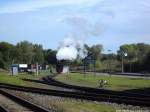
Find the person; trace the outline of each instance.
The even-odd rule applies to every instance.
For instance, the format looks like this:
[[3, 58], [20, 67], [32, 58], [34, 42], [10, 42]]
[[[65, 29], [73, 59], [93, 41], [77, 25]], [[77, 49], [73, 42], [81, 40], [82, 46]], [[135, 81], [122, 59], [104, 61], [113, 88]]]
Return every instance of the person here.
[[101, 88], [108, 83], [106, 82], [108, 81], [101, 79], [100, 79], [99, 82], [99, 88]]
[[99, 88], [102, 88], [103, 86], [103, 79], [100, 79], [99, 82]]
[[106, 79], [105, 81], [104, 79], [104, 85], [108, 84], [107, 83]]

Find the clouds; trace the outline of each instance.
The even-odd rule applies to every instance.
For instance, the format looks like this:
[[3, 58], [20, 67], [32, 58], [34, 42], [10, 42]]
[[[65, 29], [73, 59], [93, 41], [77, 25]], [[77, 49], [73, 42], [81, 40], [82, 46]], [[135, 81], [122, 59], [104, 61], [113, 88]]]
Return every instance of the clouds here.
[[22, 1], [18, 0], [17, 1], [11, 2], [9, 2], [0, 6], [0, 14], [9, 13], [15, 13], [22, 12], [31, 11], [35, 11], [42, 8], [49, 7], [60, 6], [64, 5], [68, 6], [66, 5], [75, 6], [90, 6], [94, 4], [98, 1], [100, 0], [77, 0], [79, 1], [71, 0], [20, 0]]
[[[12, 0], [8, 0], [3, 3], [2, 4], [0, 0], [0, 35], [4, 36], [0, 40], [4, 40], [9, 41], [13, 39], [16, 40], [24, 40], [26, 39], [30, 41], [34, 41], [40, 43], [41, 41], [43, 45], [47, 47], [57, 48], [59, 41], [63, 39], [67, 33], [71, 31], [74, 32], [79, 32], [79, 35], [81, 35], [80, 31], [85, 32], [89, 32], [94, 31], [94, 34], [98, 34], [98, 36], [94, 37], [90, 35], [92, 37], [87, 40], [89, 44], [94, 44], [101, 43], [107, 48], [112, 46], [112, 48], [117, 49], [113, 45], [118, 46], [123, 43], [128, 42], [150, 42], [150, 0]], [[69, 23], [65, 22], [69, 20]], [[75, 26], [74, 28], [71, 26]]]
[[[148, 21], [150, 18], [150, 1], [146, 0], [112, 0], [107, 0], [102, 3], [96, 5], [98, 6], [94, 6], [93, 11], [104, 12], [104, 14], [106, 14], [105, 12], [112, 12], [107, 14], [112, 14], [113, 16], [112, 22], [110, 24], [111, 27], [110, 28], [111, 32], [118, 33], [119, 36], [121, 32], [124, 36], [126, 33], [131, 34], [129, 33], [133, 34], [134, 33], [136, 35], [143, 32], [147, 31], [147, 34], [149, 31], [150, 30], [145, 27], [149, 27], [150, 22]], [[105, 15], [104, 18], [103, 18], [105, 21]]]

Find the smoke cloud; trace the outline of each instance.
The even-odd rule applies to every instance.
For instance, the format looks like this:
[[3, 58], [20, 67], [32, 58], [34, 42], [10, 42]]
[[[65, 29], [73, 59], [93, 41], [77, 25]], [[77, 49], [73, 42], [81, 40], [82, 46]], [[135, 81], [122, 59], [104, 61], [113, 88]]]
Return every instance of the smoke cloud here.
[[84, 48], [84, 44], [85, 40], [91, 36], [94, 37], [92, 36], [97, 36], [101, 34], [104, 30], [104, 27], [101, 27], [101, 24], [97, 22], [92, 24], [90, 22], [83, 18], [79, 17], [72, 17], [74, 18], [69, 18], [65, 19], [65, 22], [70, 25], [72, 26], [72, 33], [69, 34], [60, 44], [59, 49], [56, 55], [56, 57], [59, 61], [62, 60], [75, 60], [77, 57], [78, 56], [82, 58], [83, 58], [87, 55], [87, 51]]
[[62, 60], [69, 60], [71, 61], [76, 59], [78, 55], [82, 56], [83, 56], [83, 54], [81, 55], [81, 49], [83, 49], [83, 41], [81, 40], [76, 40], [76, 37], [72, 35], [74, 34], [69, 33], [71, 34], [67, 34], [69, 35], [60, 43], [60, 45], [59, 49], [56, 55], [56, 57], [59, 61]]
[[75, 47], [71, 46], [63, 46], [65, 47], [61, 47], [58, 52], [56, 56], [58, 60], [75, 60], [77, 56], [77, 49]]
[[104, 32], [106, 28], [106, 24], [102, 23], [99, 21], [94, 22], [94, 23], [89, 21], [89, 20], [86, 19], [82, 17], [74, 17], [70, 18], [67, 18], [65, 21], [67, 24], [72, 26], [72, 32], [74, 32], [77, 38], [87, 39], [87, 38], [95, 36], [95, 37], [100, 35]]

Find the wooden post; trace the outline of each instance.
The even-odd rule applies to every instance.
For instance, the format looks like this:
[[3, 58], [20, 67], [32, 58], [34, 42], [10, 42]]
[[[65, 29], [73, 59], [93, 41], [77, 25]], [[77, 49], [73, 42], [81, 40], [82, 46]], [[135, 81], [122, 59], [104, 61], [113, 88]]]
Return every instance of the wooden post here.
[[84, 79], [86, 75], [86, 64], [84, 59]]
[[38, 62], [36, 64], [36, 75], [40, 74], [39, 73]]
[[94, 58], [94, 78], [96, 75], [96, 60]]
[[122, 73], [124, 73], [124, 63], [123, 54], [122, 57]]

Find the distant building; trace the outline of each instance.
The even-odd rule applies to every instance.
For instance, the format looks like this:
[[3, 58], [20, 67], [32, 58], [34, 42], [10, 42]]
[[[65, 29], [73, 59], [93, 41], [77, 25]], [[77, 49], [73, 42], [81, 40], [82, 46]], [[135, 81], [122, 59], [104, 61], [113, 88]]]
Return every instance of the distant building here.
[[[13, 75], [17, 75], [19, 71], [20, 72], [25, 72], [32, 73], [36, 73], [37, 70], [36, 65], [37, 64], [12, 64], [11, 67], [11, 71]], [[38, 65], [38, 70], [47, 70], [49, 66], [47, 65]]]
[[14, 75], [18, 75], [18, 64], [12, 64], [11, 67], [11, 74]]
[[28, 65], [26, 64], [12, 64], [11, 67], [13, 70], [14, 68], [17, 69], [18, 72], [27, 72]]
[[56, 68], [57, 73], [61, 74], [60, 73], [62, 74], [69, 73], [69, 64], [70, 62], [66, 60], [61, 60], [63, 61], [58, 61], [56, 67]]
[[27, 72], [28, 66], [27, 64], [18, 64], [19, 72]]

